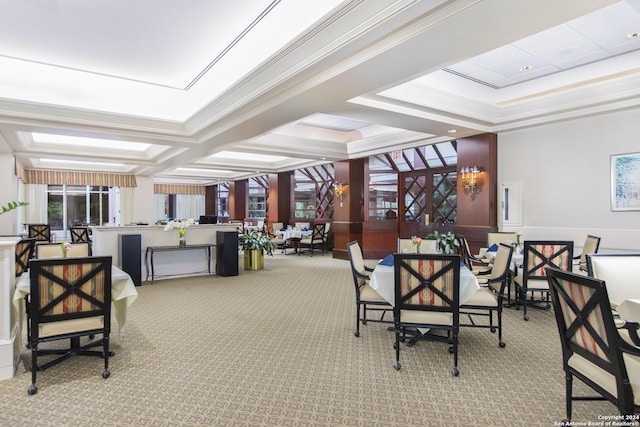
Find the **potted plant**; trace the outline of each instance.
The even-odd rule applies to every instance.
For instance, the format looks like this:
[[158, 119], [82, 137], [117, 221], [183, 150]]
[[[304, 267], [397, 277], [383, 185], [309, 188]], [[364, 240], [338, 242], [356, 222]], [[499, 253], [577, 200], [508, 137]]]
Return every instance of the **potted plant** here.
[[256, 231], [250, 231], [239, 236], [239, 245], [244, 254], [244, 266], [245, 270], [259, 270], [264, 268], [264, 254], [271, 256], [276, 248], [276, 243], [272, 242], [269, 236]]
[[440, 253], [445, 254], [454, 254], [458, 253], [459, 243], [454, 233], [450, 232], [445, 233], [441, 233], [437, 231], [434, 231], [428, 235], [428, 238], [437, 240], [437, 246]]

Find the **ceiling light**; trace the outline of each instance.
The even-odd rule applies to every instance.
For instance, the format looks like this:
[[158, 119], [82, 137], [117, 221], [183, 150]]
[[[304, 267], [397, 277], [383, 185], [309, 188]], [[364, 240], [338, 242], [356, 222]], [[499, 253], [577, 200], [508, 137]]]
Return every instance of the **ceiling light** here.
[[453, 134], [457, 132], [457, 130], [455, 129], [451, 129], [447, 131], [448, 133]]
[[531, 65], [525, 65], [527, 66], [522, 66], [519, 71], [526, 72], [533, 70], [535, 68]]
[[71, 164], [78, 164], [94, 166], [122, 167], [126, 166], [122, 163], [108, 163], [102, 162], [82, 161], [74, 160], [60, 159], [56, 159], [40, 158], [39, 160], [44, 163], [48, 163]]
[[33, 132], [31, 136], [34, 142], [38, 143], [62, 145], [81, 146], [88, 148], [96, 148], [115, 149], [142, 152], [147, 150], [152, 145], [145, 143], [138, 143], [126, 141], [102, 139], [85, 137], [81, 137], [65, 135], [51, 134], [37, 133]]
[[630, 40], [636, 39], [636, 38], [640, 37], [640, 33], [638, 32], [633, 32], [635, 33], [630, 33], [625, 36], [625, 39]]

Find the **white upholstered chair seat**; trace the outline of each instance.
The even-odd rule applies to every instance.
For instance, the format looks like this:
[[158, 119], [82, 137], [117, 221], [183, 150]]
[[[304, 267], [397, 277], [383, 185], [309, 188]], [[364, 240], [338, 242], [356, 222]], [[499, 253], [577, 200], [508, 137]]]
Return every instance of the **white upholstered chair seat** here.
[[372, 288], [367, 284], [360, 289], [360, 298], [363, 300], [369, 301], [373, 301], [386, 302], [386, 301], [377, 291]]
[[496, 294], [487, 287], [482, 287], [477, 289], [471, 297], [464, 302], [464, 305], [469, 306], [497, 307], [498, 301]]
[[401, 322], [406, 323], [435, 324], [440, 325], [453, 325], [453, 314], [449, 312], [419, 311], [421, 310], [401, 310], [400, 313]]
[[[586, 376], [599, 385], [612, 395], [617, 397], [616, 381], [615, 377], [601, 368], [579, 355], [574, 353], [569, 359], [568, 364], [579, 372]], [[636, 357], [625, 354], [623, 356], [633, 392], [635, 405], [640, 405], [640, 360]]]
[[77, 332], [88, 331], [96, 329], [100, 329], [104, 327], [104, 317], [88, 317], [83, 318], [39, 324], [39, 336], [42, 338], [59, 335]]
[[[543, 290], [548, 290], [549, 286], [546, 279], [529, 279], [527, 282], [528, 291]], [[514, 278], [514, 282], [521, 286], [523, 285], [523, 276], [517, 276]]]

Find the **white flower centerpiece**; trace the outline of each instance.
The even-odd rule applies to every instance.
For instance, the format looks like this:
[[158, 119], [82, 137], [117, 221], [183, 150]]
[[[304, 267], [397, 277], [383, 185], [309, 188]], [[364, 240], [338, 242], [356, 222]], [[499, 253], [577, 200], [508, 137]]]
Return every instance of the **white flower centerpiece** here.
[[188, 218], [190, 219], [175, 221], [177, 220], [172, 220], [167, 222], [167, 223], [164, 227], [164, 231], [168, 231], [174, 229], [178, 229], [179, 233], [179, 246], [183, 247], [186, 246], [186, 228], [191, 225], [196, 224], [192, 218]]

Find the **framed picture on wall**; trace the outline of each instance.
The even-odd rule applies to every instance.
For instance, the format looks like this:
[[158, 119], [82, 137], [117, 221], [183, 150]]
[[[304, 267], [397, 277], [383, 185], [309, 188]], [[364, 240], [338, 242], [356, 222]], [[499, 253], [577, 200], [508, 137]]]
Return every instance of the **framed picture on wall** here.
[[630, 154], [611, 155], [611, 202], [613, 211], [619, 211], [640, 210], [640, 153], [630, 153]]

